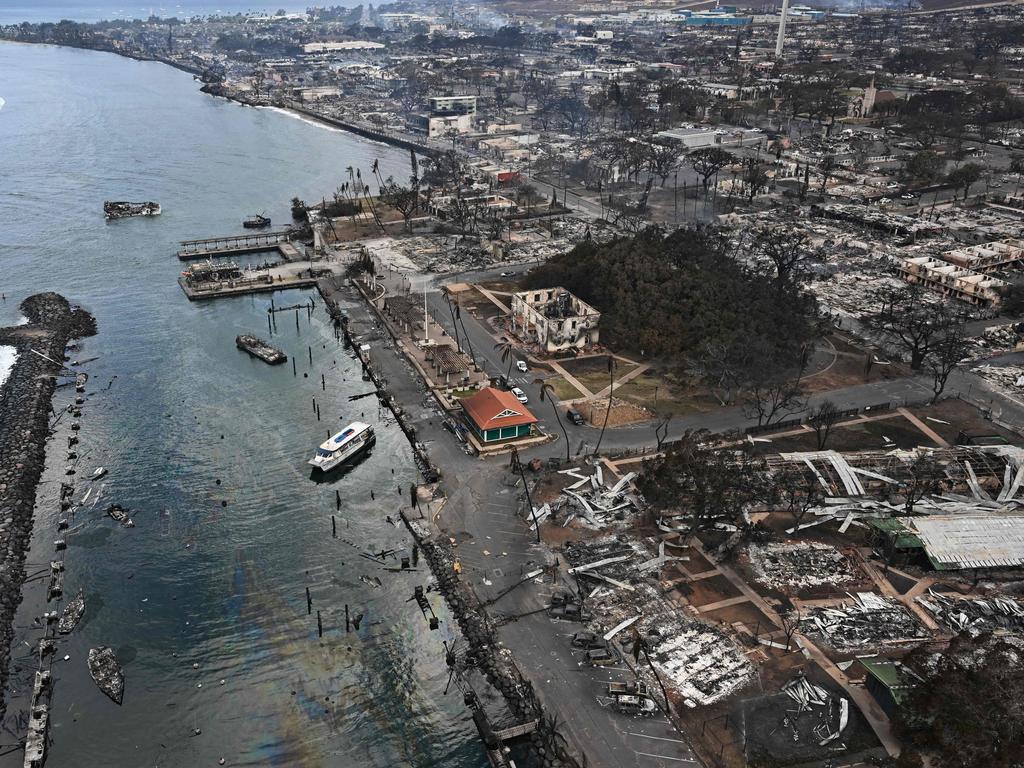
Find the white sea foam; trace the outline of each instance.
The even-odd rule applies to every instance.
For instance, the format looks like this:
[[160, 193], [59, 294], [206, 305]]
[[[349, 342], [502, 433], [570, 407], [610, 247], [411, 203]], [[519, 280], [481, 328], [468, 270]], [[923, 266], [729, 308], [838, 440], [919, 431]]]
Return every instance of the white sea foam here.
[[4, 106], [6, 102], [5, 101], [1, 96], [0, 99], [0, 108], [1, 110]]
[[0, 346], [0, 386], [2, 386], [8, 377], [16, 361], [18, 356], [16, 348], [11, 346]]

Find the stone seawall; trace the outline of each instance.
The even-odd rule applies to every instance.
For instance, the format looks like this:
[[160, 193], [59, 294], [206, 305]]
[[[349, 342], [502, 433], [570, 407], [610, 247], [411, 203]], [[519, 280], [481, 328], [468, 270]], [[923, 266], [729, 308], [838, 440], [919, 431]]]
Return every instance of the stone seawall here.
[[[21, 598], [25, 556], [31, 537], [37, 486], [44, 467], [46, 445], [50, 432], [51, 403], [58, 377], [64, 369], [65, 349], [71, 339], [96, 334], [95, 321], [86, 311], [72, 306], [65, 298], [55, 293], [43, 293], [30, 296], [19, 307], [29, 322], [25, 325], [0, 328], [0, 345], [15, 346], [19, 355], [7, 380], [0, 389], [0, 688], [6, 687], [15, 613]], [[0, 719], [6, 711], [6, 700], [0, 693]]]

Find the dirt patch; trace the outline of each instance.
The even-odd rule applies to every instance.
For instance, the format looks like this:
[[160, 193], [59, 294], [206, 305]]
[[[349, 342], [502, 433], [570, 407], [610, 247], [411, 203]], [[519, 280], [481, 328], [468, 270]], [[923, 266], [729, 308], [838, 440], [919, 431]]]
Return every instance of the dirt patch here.
[[[875, 350], [858, 346], [842, 336], [832, 335], [824, 340], [819, 354], [830, 358], [821, 369], [804, 377], [802, 383], [806, 392], [813, 393], [824, 392], [860, 384], [904, 378], [909, 374], [909, 369], [905, 364], [897, 362], [888, 363], [885, 357]], [[869, 357], [872, 362], [868, 364]]]
[[684, 385], [671, 377], [661, 375], [655, 369], [650, 369], [615, 388], [615, 396], [634, 403], [662, 417], [671, 415], [676, 416], [709, 412], [722, 407], [718, 400], [706, 390], [698, 387]]
[[1018, 442], [1021, 436], [1009, 430], [1004, 429], [985, 418], [979, 409], [967, 402], [957, 399], [948, 399], [940, 402], [933, 406], [925, 406], [908, 409], [930, 428], [951, 444], [965, 442], [967, 438], [973, 438], [976, 443], [984, 436], [993, 436], [1002, 438], [1012, 443]]
[[723, 574], [687, 582], [688, 592], [686, 598], [689, 603], [697, 607], [740, 596], [742, 594]]
[[743, 623], [751, 633], [762, 634], [775, 631], [779, 629], [757, 606], [749, 602], [745, 602], [701, 613], [701, 617], [708, 620], [719, 622], [729, 627], [738, 622]]
[[608, 413], [608, 399], [592, 400], [577, 404], [576, 408], [591, 425], [597, 427], [603, 426], [607, 413], [607, 423], [609, 427], [620, 426], [649, 420], [654, 416], [641, 407], [612, 397], [611, 409]]

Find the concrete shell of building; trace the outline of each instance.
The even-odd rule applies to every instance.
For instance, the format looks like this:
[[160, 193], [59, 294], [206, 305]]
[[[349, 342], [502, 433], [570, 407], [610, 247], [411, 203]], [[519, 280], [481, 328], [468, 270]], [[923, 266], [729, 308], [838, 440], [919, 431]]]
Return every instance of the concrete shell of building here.
[[599, 337], [598, 327], [600, 316], [598, 311], [561, 287], [554, 287], [514, 293], [512, 297], [511, 318], [513, 332], [526, 341], [539, 344], [549, 353], [596, 344]]

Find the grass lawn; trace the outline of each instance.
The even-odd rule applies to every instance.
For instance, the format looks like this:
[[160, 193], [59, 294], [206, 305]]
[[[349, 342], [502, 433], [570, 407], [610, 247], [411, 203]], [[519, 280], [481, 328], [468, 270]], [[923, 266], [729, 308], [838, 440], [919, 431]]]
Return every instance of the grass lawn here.
[[639, 375], [615, 389], [615, 396], [634, 403], [656, 413], [660, 416], [675, 415], [683, 415], [708, 412], [721, 408], [720, 402], [709, 393], [701, 389], [681, 386], [676, 382], [660, 375], [654, 371], [648, 371]]
[[461, 399], [469, 397], [477, 393], [480, 390], [473, 388], [468, 388], [464, 389], [457, 389], [453, 390], [451, 396], [457, 399]]
[[[561, 366], [595, 395], [609, 385], [610, 378], [607, 368], [607, 356], [601, 356], [560, 362]], [[633, 363], [626, 363], [616, 359], [615, 370], [616, 381], [623, 377], [637, 366]]]
[[543, 380], [545, 384], [550, 384], [559, 400], [564, 401], [578, 399], [584, 395], [573, 385], [561, 376], [554, 376]]

